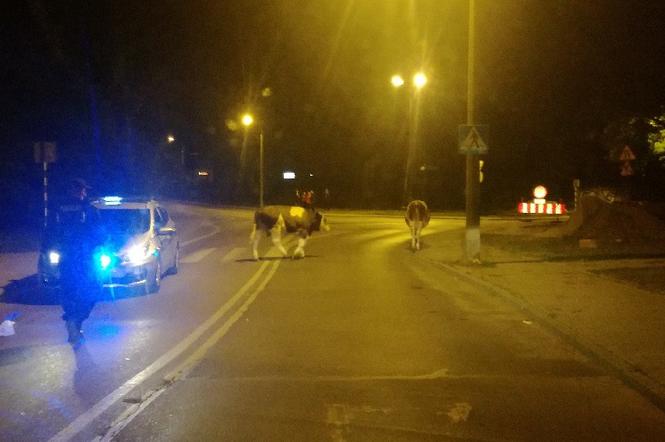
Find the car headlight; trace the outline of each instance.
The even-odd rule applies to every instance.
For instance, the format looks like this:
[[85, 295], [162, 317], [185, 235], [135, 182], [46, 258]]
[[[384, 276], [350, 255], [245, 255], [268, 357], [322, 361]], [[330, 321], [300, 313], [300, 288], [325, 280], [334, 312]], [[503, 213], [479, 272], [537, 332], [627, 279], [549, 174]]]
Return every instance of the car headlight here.
[[54, 250], [51, 250], [48, 254], [48, 260], [51, 265], [58, 265], [60, 261], [60, 253]]
[[151, 249], [149, 244], [139, 244], [133, 246], [129, 248], [126, 254], [126, 260], [133, 264], [141, 264], [145, 262], [149, 258], [152, 253]]

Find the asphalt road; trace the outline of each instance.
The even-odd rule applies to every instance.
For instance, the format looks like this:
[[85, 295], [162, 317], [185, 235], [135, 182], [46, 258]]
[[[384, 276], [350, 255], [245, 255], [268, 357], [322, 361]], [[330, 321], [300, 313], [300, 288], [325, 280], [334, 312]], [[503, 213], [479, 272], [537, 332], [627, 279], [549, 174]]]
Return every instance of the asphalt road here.
[[[408, 234], [402, 218], [332, 213], [332, 231], [315, 234], [307, 246], [305, 260], [281, 260], [265, 240], [261, 251], [267, 258], [254, 263], [248, 244], [250, 211], [195, 208], [173, 214], [180, 226], [183, 244], [181, 273], [166, 278], [158, 295], [134, 296], [118, 293], [115, 300], [98, 304], [85, 326], [86, 344], [74, 352], [67, 344], [57, 305], [27, 305], [24, 323], [13, 341], [0, 341], [0, 439], [9, 440], [367, 440], [662, 440], [665, 435], [665, 414], [548, 331], [531, 322], [516, 307], [432, 265], [409, 250]], [[435, 219], [428, 230], [431, 245], [437, 233], [463, 228], [463, 219]]]

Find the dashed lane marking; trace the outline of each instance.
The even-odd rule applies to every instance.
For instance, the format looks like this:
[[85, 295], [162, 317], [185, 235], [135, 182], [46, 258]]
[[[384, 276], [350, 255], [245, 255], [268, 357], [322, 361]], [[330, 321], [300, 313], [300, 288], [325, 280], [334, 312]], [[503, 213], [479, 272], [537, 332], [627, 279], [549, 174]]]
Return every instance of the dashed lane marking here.
[[209, 238], [219, 233], [222, 230], [217, 226], [212, 225], [213, 231], [208, 233], [204, 235], [199, 236], [180, 243], [180, 246], [183, 247], [198, 241]]
[[205, 248], [200, 250], [199, 250], [188, 255], [184, 257], [179, 261], [182, 263], [198, 263], [217, 249], [218, 248]]
[[237, 247], [232, 249], [222, 258], [222, 262], [225, 263], [232, 261], [242, 256], [246, 256], [248, 253], [248, 249], [244, 247]]

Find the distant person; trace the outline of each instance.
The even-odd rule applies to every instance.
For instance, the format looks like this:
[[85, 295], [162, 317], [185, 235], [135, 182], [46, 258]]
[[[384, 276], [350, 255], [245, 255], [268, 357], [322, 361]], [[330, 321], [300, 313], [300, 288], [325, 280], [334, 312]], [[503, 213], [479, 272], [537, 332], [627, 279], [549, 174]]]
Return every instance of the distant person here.
[[48, 244], [60, 253], [60, 263], [61, 303], [64, 313], [62, 317], [65, 322], [68, 335], [68, 341], [76, 347], [83, 342], [82, 325], [84, 320], [88, 318], [101, 291], [101, 285], [96, 275], [94, 259], [95, 249], [103, 243], [99, 227], [97, 210], [90, 204], [87, 193], [90, 188], [84, 180], [76, 179], [71, 182], [67, 195], [58, 205], [53, 222], [47, 231]]
[[324, 190], [324, 196], [323, 194], [324, 199], [324, 203], [323, 204], [325, 209], [328, 210], [330, 209], [330, 193], [329, 188], [326, 187]]

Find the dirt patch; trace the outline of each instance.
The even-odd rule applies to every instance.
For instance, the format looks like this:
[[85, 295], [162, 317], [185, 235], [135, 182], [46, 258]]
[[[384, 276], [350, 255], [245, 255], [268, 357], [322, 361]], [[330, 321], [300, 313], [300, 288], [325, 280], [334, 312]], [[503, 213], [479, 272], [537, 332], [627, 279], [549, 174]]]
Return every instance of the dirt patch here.
[[629, 243], [633, 244], [646, 243], [653, 241], [665, 241], [665, 223], [657, 216], [653, 215], [654, 205], [642, 202], [631, 202], [621, 201], [609, 202], [598, 197], [589, 195], [582, 197], [577, 211], [571, 214], [569, 220], [558, 229], [561, 236], [571, 236], [578, 239], [583, 238], [594, 239], [602, 243]]
[[515, 223], [486, 223], [483, 227], [483, 243], [516, 254], [524, 259], [549, 260], [607, 259], [620, 258], [657, 257], [665, 255], [665, 223], [653, 213], [658, 211], [661, 207], [641, 202], [609, 201], [593, 195], [582, 196], [577, 212], [571, 213], [565, 222], [558, 219], [536, 219]]

